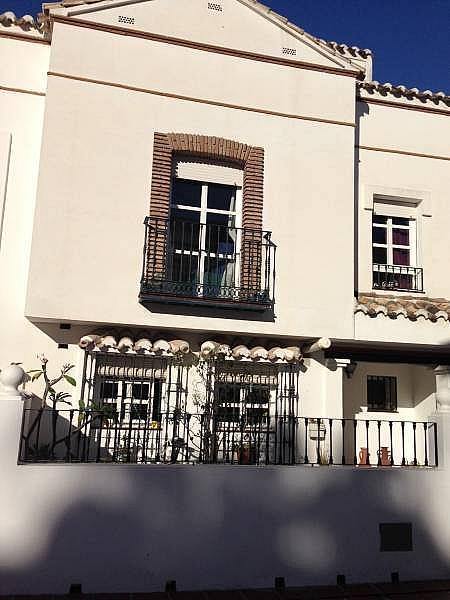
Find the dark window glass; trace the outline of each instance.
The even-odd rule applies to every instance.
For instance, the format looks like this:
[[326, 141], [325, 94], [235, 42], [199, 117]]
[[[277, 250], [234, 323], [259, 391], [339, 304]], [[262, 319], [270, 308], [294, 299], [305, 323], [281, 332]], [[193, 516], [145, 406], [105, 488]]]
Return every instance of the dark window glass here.
[[409, 244], [409, 229], [399, 229], [393, 228], [392, 232], [393, 238], [393, 244], [396, 245], [401, 245], [408, 246]]
[[[192, 293], [193, 291], [191, 284], [195, 285], [199, 285], [199, 255], [183, 254], [173, 254], [169, 259], [167, 279], [172, 282], [178, 283], [182, 285], [186, 285], [186, 292]], [[184, 292], [185, 290], [180, 286], [179, 292]]]
[[268, 404], [270, 397], [270, 391], [268, 387], [261, 387], [251, 386], [251, 389], [247, 393], [245, 398], [247, 403], [252, 404]]
[[408, 226], [410, 222], [411, 221], [407, 218], [394, 217], [392, 220], [393, 225], [397, 225]]
[[132, 420], [146, 420], [148, 412], [148, 404], [140, 403], [131, 403], [122, 403], [121, 412], [121, 421], [127, 416]]
[[149, 384], [139, 383], [132, 385], [132, 395], [133, 399], [142, 400], [148, 400], [149, 398]]
[[397, 381], [396, 377], [373, 376], [369, 375], [367, 378], [367, 403], [369, 411], [381, 411], [392, 412], [397, 410]]
[[162, 382], [160, 379], [156, 379], [153, 384], [152, 412], [152, 421], [161, 421], [162, 392]]
[[199, 247], [200, 223], [200, 213], [198, 212], [172, 208], [171, 212], [170, 235], [170, 247], [182, 250], [191, 251], [198, 251]]
[[255, 425], [264, 423], [268, 414], [268, 408], [257, 408], [253, 407], [251, 408], [247, 408], [246, 415], [247, 424], [251, 425]]
[[218, 406], [217, 417], [218, 421], [222, 422], [233, 423], [238, 423], [240, 420], [240, 410], [239, 406]]
[[208, 209], [213, 209], [227, 211], [235, 211], [236, 209], [235, 203], [236, 193], [236, 187], [218, 184], [208, 184], [208, 192], [207, 205]]
[[204, 294], [217, 295], [223, 293], [228, 296], [229, 288], [234, 286], [236, 265], [234, 261], [223, 259], [217, 258], [205, 258], [204, 269], [203, 283], [205, 287]]
[[174, 179], [172, 187], [172, 204], [184, 205], [188, 206], [197, 207], [201, 207], [201, 202], [202, 184], [198, 182], [179, 179]]
[[373, 247], [372, 251], [373, 257], [373, 263], [376, 264], [387, 264], [387, 248]]
[[100, 397], [103, 399], [117, 399], [118, 395], [118, 383], [112, 382], [102, 382], [101, 387], [100, 393]]
[[212, 213], [208, 213], [205, 235], [205, 250], [210, 253], [231, 254], [235, 253], [235, 246], [237, 238], [237, 231], [234, 227], [234, 218], [227, 215]]
[[374, 213], [373, 218], [373, 223], [384, 224], [386, 224], [388, 218], [385, 216], [375, 215]]
[[398, 265], [409, 266], [410, 264], [410, 251], [405, 249], [401, 249], [395, 248], [393, 250], [393, 261], [394, 265]]
[[373, 227], [373, 243], [386, 244], [387, 242], [387, 229], [385, 228], [377, 227]]

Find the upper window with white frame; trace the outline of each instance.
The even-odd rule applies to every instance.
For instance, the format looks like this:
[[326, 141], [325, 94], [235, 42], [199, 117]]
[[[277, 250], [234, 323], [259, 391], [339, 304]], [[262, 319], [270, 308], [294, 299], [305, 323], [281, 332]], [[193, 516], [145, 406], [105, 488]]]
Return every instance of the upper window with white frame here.
[[169, 268], [171, 280], [185, 286], [185, 292], [196, 296], [215, 297], [221, 296], [232, 297], [239, 287], [242, 213], [242, 170], [218, 164], [210, 164], [198, 161], [179, 160], [176, 165], [172, 186], [169, 231]]
[[401, 205], [393, 203], [374, 202], [374, 210], [372, 220], [372, 254], [373, 288], [377, 290], [415, 291], [420, 293], [423, 289], [422, 270], [418, 265], [417, 232], [417, 222], [412, 208], [408, 205]]

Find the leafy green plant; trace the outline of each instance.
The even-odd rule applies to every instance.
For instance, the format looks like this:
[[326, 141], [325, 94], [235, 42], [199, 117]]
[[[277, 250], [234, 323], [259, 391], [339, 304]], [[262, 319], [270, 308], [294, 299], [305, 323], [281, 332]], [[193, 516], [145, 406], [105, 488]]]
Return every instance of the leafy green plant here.
[[59, 375], [53, 378], [48, 375], [47, 367], [48, 359], [42, 354], [37, 357], [41, 363], [41, 368], [28, 371], [27, 374], [30, 378], [31, 382], [37, 381], [42, 376], [44, 380], [44, 388], [41, 401], [41, 407], [44, 408], [47, 404], [47, 398], [51, 404], [53, 409], [55, 409], [58, 402], [70, 405], [72, 404], [67, 400], [72, 396], [69, 393], [55, 390], [55, 386], [62, 381], [65, 381], [71, 385], [76, 387], [76, 380], [68, 373], [76, 366], [68, 363], [62, 366]]

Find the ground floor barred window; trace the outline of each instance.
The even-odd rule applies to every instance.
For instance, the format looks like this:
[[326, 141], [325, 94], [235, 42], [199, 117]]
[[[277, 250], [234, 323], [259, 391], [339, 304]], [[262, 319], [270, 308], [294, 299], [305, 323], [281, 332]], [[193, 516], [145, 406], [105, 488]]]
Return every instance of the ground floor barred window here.
[[89, 443], [100, 452], [101, 460], [118, 462], [191, 462], [257, 464], [289, 463], [295, 459], [291, 454], [298, 410], [298, 365], [242, 362], [230, 360], [211, 360], [200, 365], [188, 364], [173, 357], [163, 357], [93, 352], [86, 354], [83, 388], [87, 419], [91, 420]]

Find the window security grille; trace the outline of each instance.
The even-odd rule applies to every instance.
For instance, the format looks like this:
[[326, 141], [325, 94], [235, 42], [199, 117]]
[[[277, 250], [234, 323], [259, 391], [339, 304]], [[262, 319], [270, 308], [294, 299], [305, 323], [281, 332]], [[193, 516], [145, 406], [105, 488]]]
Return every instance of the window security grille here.
[[86, 355], [84, 381], [84, 404], [88, 409], [90, 452], [98, 452], [100, 461], [127, 462], [192, 462], [250, 464], [295, 464], [294, 441], [297, 426], [299, 369], [296, 365], [244, 364], [225, 361], [214, 361], [204, 364], [202, 368], [190, 367], [171, 357], [114, 354], [93, 352]]
[[370, 375], [367, 378], [367, 405], [369, 411], [378, 411], [395, 412], [397, 409], [397, 377], [374, 376]]
[[121, 15], [119, 15], [118, 18], [118, 22], [121, 23], [130, 25], [134, 25], [135, 23], [135, 18], [133, 17], [129, 17]]
[[276, 462], [290, 464], [295, 462], [293, 451], [296, 432], [296, 417], [298, 410], [298, 369], [292, 366], [256, 365], [244, 365], [224, 361], [216, 363], [213, 376], [213, 391], [214, 396], [209, 424], [211, 442], [205, 450], [212, 462], [219, 462], [249, 464], [264, 464]]
[[293, 48], [285, 47], [283, 47], [282, 50], [282, 54], [287, 55], [296, 56], [297, 54], [297, 50]]

